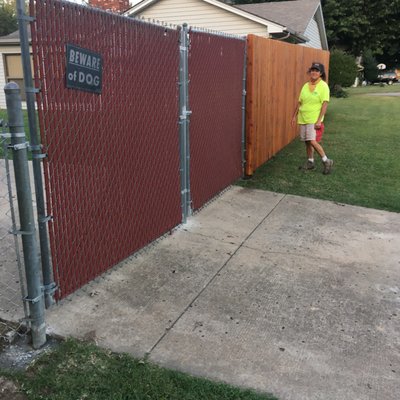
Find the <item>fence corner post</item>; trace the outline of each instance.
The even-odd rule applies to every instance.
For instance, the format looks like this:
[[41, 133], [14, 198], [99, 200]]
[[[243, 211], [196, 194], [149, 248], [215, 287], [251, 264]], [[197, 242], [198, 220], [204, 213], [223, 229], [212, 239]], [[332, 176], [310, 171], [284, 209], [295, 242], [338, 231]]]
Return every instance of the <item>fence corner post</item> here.
[[189, 51], [188, 28], [187, 24], [185, 22], [181, 28], [179, 45], [180, 53], [179, 76], [179, 103], [180, 149], [180, 164], [181, 188], [182, 223], [187, 223], [187, 217], [191, 215], [191, 204], [190, 181], [190, 156], [189, 133], [189, 125], [191, 112], [189, 108], [189, 88], [188, 55]]
[[36, 89], [34, 85], [31, 68], [31, 55], [27, 24], [33, 18], [25, 15], [25, 0], [16, 0], [17, 16], [19, 28], [22, 66], [25, 86], [28, 121], [33, 161], [32, 162], [35, 187], [36, 204], [38, 221], [41, 267], [43, 276], [43, 280], [45, 301], [45, 307], [50, 308], [55, 302], [54, 294], [57, 286], [54, 279], [50, 258], [50, 253], [49, 240], [47, 228], [47, 222], [51, 219], [46, 214], [41, 162], [42, 158], [40, 140], [40, 136], [38, 132], [36, 120], [35, 95]]
[[46, 343], [46, 328], [44, 316], [44, 297], [43, 288], [41, 282], [41, 274], [40, 261], [36, 235], [31, 188], [28, 163], [28, 150], [29, 144], [26, 139], [22, 109], [20, 90], [19, 86], [14, 82], [10, 82], [4, 86], [8, 117], [8, 124], [11, 136], [11, 146], [12, 152], [18, 205], [20, 221], [20, 230], [12, 233], [17, 235], [21, 235], [25, 268], [27, 288], [27, 297], [23, 300], [29, 303], [30, 321], [32, 340], [32, 345], [34, 349], [38, 349]]
[[244, 177], [246, 174], [246, 99], [247, 91], [246, 93], [247, 75], [247, 38], [245, 42], [244, 53], [243, 75], [242, 86], [242, 176]]

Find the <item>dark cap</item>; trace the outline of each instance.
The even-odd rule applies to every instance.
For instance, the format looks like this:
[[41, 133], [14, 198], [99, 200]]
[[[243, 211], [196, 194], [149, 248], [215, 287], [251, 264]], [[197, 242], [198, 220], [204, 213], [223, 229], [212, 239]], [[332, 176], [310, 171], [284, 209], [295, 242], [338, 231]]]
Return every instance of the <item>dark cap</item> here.
[[325, 73], [324, 65], [323, 64], [314, 62], [314, 64], [313, 62], [309, 70], [309, 71], [313, 69], [315, 69], [321, 72], [322, 74]]

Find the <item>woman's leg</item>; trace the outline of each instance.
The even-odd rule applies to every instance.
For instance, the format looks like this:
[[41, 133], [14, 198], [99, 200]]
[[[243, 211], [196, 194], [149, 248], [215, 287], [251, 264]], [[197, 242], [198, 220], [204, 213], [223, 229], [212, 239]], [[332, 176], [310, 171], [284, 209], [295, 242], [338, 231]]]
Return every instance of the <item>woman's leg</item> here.
[[322, 147], [316, 140], [311, 140], [313, 141], [310, 141], [311, 146], [315, 149], [320, 156], [324, 165], [323, 175], [324, 174], [328, 174], [331, 172], [333, 164], [333, 160], [329, 159], [328, 158]]
[[310, 142], [312, 141], [305, 141], [307, 157], [309, 159], [313, 159], [314, 157], [314, 149], [311, 143]]
[[316, 140], [312, 140], [306, 143], [309, 143], [311, 148], [315, 149], [320, 156], [322, 158], [326, 157], [326, 155], [323, 148], [322, 147]]
[[310, 141], [304, 141], [306, 150], [307, 158], [307, 160], [304, 165], [299, 166], [299, 169], [304, 170], [310, 170], [315, 169], [315, 165], [313, 155], [314, 157], [314, 150], [311, 144], [310, 145]]

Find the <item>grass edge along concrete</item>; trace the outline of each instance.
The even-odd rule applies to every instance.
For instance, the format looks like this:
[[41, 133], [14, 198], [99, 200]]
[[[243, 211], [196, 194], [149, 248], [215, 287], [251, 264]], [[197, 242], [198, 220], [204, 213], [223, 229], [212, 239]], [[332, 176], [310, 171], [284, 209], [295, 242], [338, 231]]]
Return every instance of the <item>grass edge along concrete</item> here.
[[42, 398], [56, 398], [60, 400], [73, 400], [86, 398], [92, 400], [120, 399], [179, 400], [191, 399], [218, 400], [278, 400], [274, 395], [258, 393], [250, 389], [239, 388], [159, 367], [149, 362], [145, 359], [137, 360], [126, 354], [117, 354], [98, 347], [91, 343], [69, 339], [61, 342], [50, 350], [45, 352], [24, 370], [15, 371], [0, 369], [0, 375], [16, 383], [26, 395], [27, 400]]

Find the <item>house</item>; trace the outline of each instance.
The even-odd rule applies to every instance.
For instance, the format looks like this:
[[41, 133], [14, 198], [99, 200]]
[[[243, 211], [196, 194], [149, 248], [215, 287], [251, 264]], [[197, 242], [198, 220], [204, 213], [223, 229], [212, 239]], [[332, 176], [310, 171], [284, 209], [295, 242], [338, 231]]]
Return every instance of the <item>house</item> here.
[[125, 11], [130, 8], [129, 4], [129, 0], [89, 0], [88, 3], [89, 6], [102, 9], [103, 10], [121, 14]]
[[181, 25], [186, 22], [189, 26], [243, 36], [251, 34], [279, 39], [287, 39], [290, 37], [292, 42], [299, 43], [305, 43], [309, 40], [300, 33], [295, 31], [284, 23], [274, 21], [269, 18], [252, 13], [238, 7], [230, 5], [218, 0], [135, 0], [132, 7], [125, 12], [124, 15], [134, 17], [138, 17], [152, 20], [156, 20], [175, 25]]
[[161, 21], [172, 24], [179, 25], [185, 22], [194, 27], [208, 29], [243, 36], [251, 34], [282, 40], [315, 48], [327, 50], [328, 46], [321, 4], [319, 0], [298, 0], [266, 3], [239, 5], [234, 6], [218, 0], [135, 0], [132, 7], [126, 11], [123, 15]]
[[[21, 95], [23, 102], [23, 108], [26, 108], [25, 101], [24, 82], [21, 58], [21, 51], [20, 46], [19, 31], [16, 31], [8, 35], [0, 37], [0, 105], [0, 109], [5, 109], [6, 105], [4, 89], [5, 84], [11, 81], [17, 82], [21, 89]], [[28, 30], [29, 38], [30, 41], [30, 30]]]

